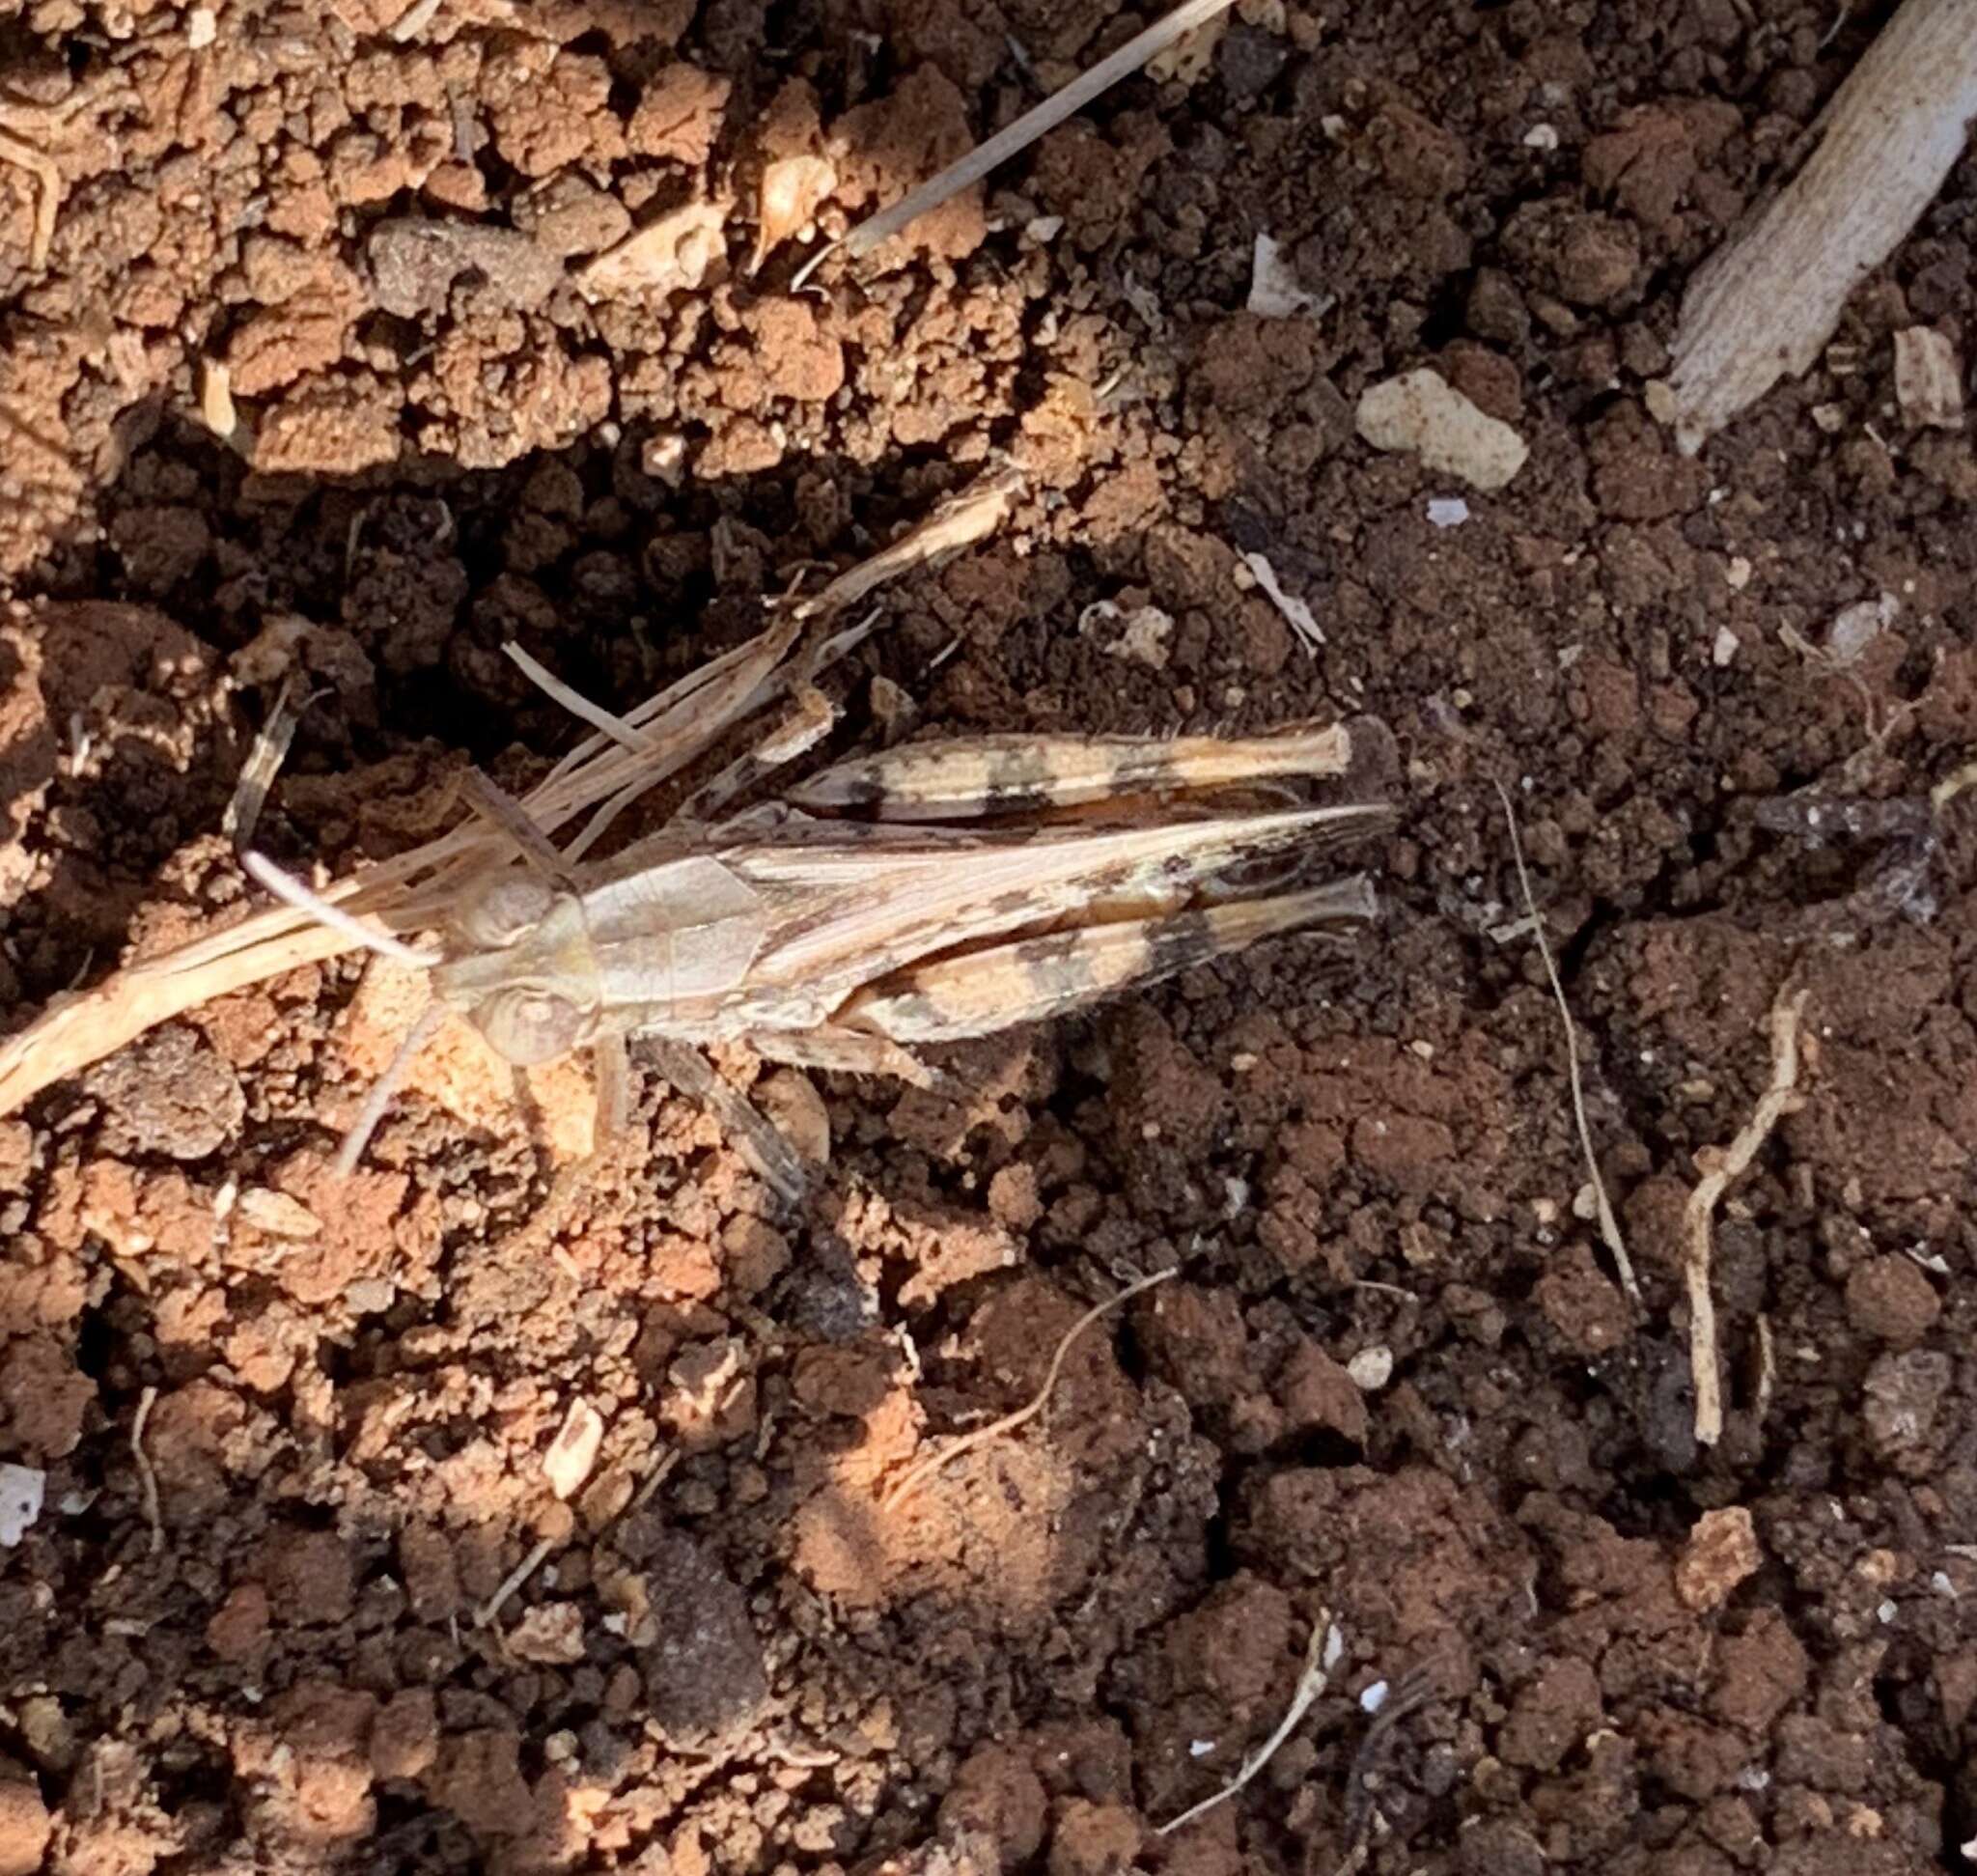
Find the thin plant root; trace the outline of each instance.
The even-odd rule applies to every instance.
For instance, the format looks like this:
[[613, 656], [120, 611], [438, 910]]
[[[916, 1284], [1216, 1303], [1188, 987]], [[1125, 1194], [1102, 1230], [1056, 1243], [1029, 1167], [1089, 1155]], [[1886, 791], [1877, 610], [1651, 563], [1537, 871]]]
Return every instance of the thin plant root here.
[[1613, 1259], [1625, 1295], [1638, 1309], [1644, 1300], [1597, 1161], [1586, 1107], [1575, 1028], [1542, 916], [1537, 908], [1511, 797], [1500, 782], [1493, 782], [1503, 808], [1522, 897], [1539, 952], [1559, 1012], [1564, 1031], [1574, 1118], [1595, 1198], [1597, 1218], [1603, 1243]]
[[1168, 1269], [1137, 1279], [1112, 1297], [1089, 1308], [1064, 1335], [1053, 1356], [1043, 1386], [1029, 1403], [995, 1420], [958, 1438], [908, 1470], [885, 1497], [885, 1507], [890, 1510], [905, 1501], [926, 1479], [966, 1452], [1014, 1432], [1041, 1413], [1051, 1396], [1072, 1345], [1097, 1321], [1146, 1290], [1178, 1274], [1178, 1269]]
[[1227, 1784], [1155, 1831], [1156, 1836], [1170, 1835], [1240, 1792], [1260, 1773], [1293, 1734], [1318, 1697], [1325, 1691], [1330, 1670], [1344, 1652], [1344, 1642], [1327, 1610], [1321, 1610], [1315, 1620], [1303, 1668], [1290, 1704], [1279, 1725]]
[[143, 1444], [148, 1422], [158, 1396], [157, 1387], [148, 1386], [142, 1390], [131, 1427], [130, 1445], [133, 1461], [138, 1473], [146, 1520], [150, 1530], [150, 1550], [154, 1554], [163, 1549], [164, 1539], [157, 1478]]
[[[1234, 0], [1184, 0], [1184, 3], [889, 208], [866, 219], [842, 239], [848, 256], [858, 259], [984, 177], [1143, 66], [1163, 49], [1224, 13]], [[825, 247], [810, 258], [793, 281], [793, 290], [799, 290], [831, 248]]]
[[1803, 1097], [1797, 1092], [1800, 1026], [1807, 992], [1780, 995], [1770, 1014], [1772, 1076], [1750, 1119], [1726, 1149], [1700, 1149], [1695, 1158], [1702, 1174], [1685, 1206], [1684, 1269], [1689, 1312], [1689, 1350], [1695, 1398], [1695, 1437], [1702, 1445], [1715, 1445], [1723, 1433], [1723, 1413], [1716, 1323], [1711, 1285], [1713, 1214], [1728, 1187], [1747, 1169], [1780, 1119], [1803, 1106]]

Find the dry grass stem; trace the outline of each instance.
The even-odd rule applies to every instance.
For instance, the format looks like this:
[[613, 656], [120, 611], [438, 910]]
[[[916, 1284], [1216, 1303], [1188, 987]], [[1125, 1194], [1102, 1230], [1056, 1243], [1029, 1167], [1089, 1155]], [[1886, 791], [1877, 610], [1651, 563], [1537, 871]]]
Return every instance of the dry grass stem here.
[[150, 1529], [150, 1550], [154, 1554], [161, 1551], [164, 1541], [158, 1486], [155, 1473], [143, 1443], [148, 1422], [158, 1396], [156, 1386], [147, 1386], [141, 1392], [130, 1433], [130, 1446], [134, 1464], [138, 1472], [145, 1517]]
[[1848, 296], [1904, 239], [1936, 194], [1965, 145], [1968, 122], [1977, 114], [1977, 8], [1968, 0], [1906, 0], [1826, 108], [1817, 148], [1800, 172], [1698, 272], [1685, 296], [1670, 373], [1656, 413], [1675, 425], [1682, 447], [1690, 452], [1787, 375], [1798, 376], [1811, 365], [1834, 331]]
[[474, 1628], [484, 1628], [492, 1623], [510, 1599], [547, 1558], [556, 1547], [556, 1539], [544, 1536], [537, 1542], [487, 1601], [474, 1611], [472, 1618]]
[[1711, 1284], [1713, 1212], [1729, 1186], [1747, 1169], [1781, 1118], [1803, 1106], [1797, 1090], [1800, 1024], [1807, 993], [1781, 994], [1770, 1015], [1772, 1076], [1750, 1119], [1726, 1149], [1700, 1149], [1695, 1158], [1702, 1174], [1685, 1206], [1684, 1271], [1688, 1302], [1690, 1360], [1695, 1397], [1695, 1437], [1704, 1446], [1717, 1443], [1723, 1430], [1723, 1413], [1715, 1315]]
[[[57, 998], [28, 1026], [0, 1042], [0, 1116], [12, 1114], [42, 1090], [121, 1050], [155, 1025], [226, 994], [374, 942], [376, 929], [402, 936], [427, 929], [453, 903], [461, 882], [510, 857], [506, 837], [476, 819], [396, 858], [332, 882], [319, 895], [361, 922], [362, 939], [320, 923], [320, 910], [281, 903], [169, 952], [123, 967], [90, 990]], [[838, 577], [814, 598], [784, 609], [763, 634], [704, 665], [621, 719], [641, 746], [629, 747], [601, 731], [585, 738], [520, 804], [543, 833], [553, 833], [587, 813], [594, 817], [566, 854], [578, 858], [620, 809], [705, 748], [710, 720], [733, 723], [782, 699], [794, 680], [807, 680], [861, 639], [859, 627], [842, 630], [790, 669], [779, 668], [806, 626], [826, 621], [909, 570], [986, 538], [1003, 522], [1021, 485], [1016, 471], [1001, 466], [982, 476], [898, 541]]]
[[1314, 1624], [1303, 1667], [1290, 1704], [1280, 1723], [1262, 1747], [1246, 1760], [1235, 1778], [1221, 1788], [1155, 1831], [1157, 1837], [1173, 1834], [1240, 1792], [1259, 1774], [1292, 1735], [1328, 1683], [1328, 1673], [1343, 1652], [1344, 1642], [1327, 1610], [1321, 1610]]
[[905, 1501], [924, 1480], [965, 1453], [1015, 1431], [1041, 1413], [1051, 1396], [1072, 1345], [1096, 1322], [1142, 1292], [1178, 1274], [1177, 1269], [1168, 1269], [1137, 1279], [1107, 1300], [1092, 1306], [1067, 1330], [1054, 1353], [1043, 1386], [1029, 1402], [1013, 1412], [946, 1443], [938, 1451], [910, 1468], [885, 1497], [888, 1510]]
[[[1234, 0], [1185, 0], [1183, 4], [896, 203], [854, 227], [840, 243], [849, 258], [858, 259], [984, 177], [1139, 69], [1169, 45], [1223, 14]], [[827, 246], [810, 258], [792, 283], [798, 290], [831, 249]]]
[[253, 745], [223, 816], [222, 831], [237, 850], [250, 844], [269, 791], [291, 745], [300, 714], [294, 697], [298, 686], [292, 673], [284, 678], [272, 707]]
[[1561, 1018], [1565, 1036], [1569, 1076], [1575, 1121], [1595, 1198], [1596, 1212], [1602, 1242], [1613, 1259], [1625, 1295], [1637, 1307], [1643, 1303], [1641, 1291], [1597, 1161], [1586, 1108], [1575, 1027], [1542, 916], [1538, 910], [1523, 854], [1514, 807], [1508, 791], [1497, 781], [1494, 785], [1503, 807], [1516, 868], [1531, 929]]

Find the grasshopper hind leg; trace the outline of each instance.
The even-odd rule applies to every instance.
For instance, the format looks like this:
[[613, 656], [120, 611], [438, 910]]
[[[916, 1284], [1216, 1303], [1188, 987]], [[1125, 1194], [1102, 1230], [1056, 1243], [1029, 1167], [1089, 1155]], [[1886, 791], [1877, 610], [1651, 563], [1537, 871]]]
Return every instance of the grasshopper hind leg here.
[[647, 1036], [643, 1041], [655, 1068], [682, 1094], [704, 1105], [749, 1165], [786, 1204], [799, 1204], [809, 1187], [809, 1174], [796, 1150], [767, 1117], [720, 1077], [695, 1047], [671, 1038]]

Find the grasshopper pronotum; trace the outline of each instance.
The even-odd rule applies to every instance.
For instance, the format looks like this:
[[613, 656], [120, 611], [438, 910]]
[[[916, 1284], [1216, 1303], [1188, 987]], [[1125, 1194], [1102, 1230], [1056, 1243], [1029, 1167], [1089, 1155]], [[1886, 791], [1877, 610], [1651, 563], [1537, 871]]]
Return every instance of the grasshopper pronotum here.
[[[1383, 806], [1314, 801], [1310, 784], [1346, 775], [1353, 753], [1348, 729], [1301, 725], [1255, 738], [995, 737], [912, 744], [844, 762], [766, 801], [748, 802], [770, 774], [817, 743], [835, 716], [810, 680], [860, 634], [856, 628], [805, 649], [806, 629], [862, 598], [883, 577], [987, 531], [1010, 492], [992, 482], [806, 604], [783, 606], [768, 630], [622, 720], [571, 692], [519, 654], [516, 660], [599, 731], [521, 803], [476, 778], [471, 797], [483, 822], [317, 895], [255, 854], [248, 871], [288, 903], [57, 1007], [0, 1050], [0, 1112], [167, 1016], [300, 963], [365, 944], [429, 970], [432, 1001], [345, 1141], [345, 1164], [360, 1154], [403, 1065], [447, 1011], [465, 1017], [508, 1062], [526, 1068], [588, 1047], [597, 1052], [604, 1134], [623, 1108], [628, 1038], [646, 1039], [669, 1080], [707, 1103], [770, 1183], [789, 1196], [802, 1185], [796, 1156], [758, 1110], [713, 1073], [698, 1046], [737, 1040], [777, 1063], [927, 1079], [915, 1049], [1051, 1018], [1285, 931], [1370, 918], [1374, 898], [1363, 877], [1304, 885], [1282, 877], [1311, 855], [1384, 826]], [[780, 697], [794, 700], [793, 715], [690, 797], [662, 828], [604, 860], [589, 853], [619, 809]], [[549, 835], [588, 808], [591, 820], [560, 848]]]

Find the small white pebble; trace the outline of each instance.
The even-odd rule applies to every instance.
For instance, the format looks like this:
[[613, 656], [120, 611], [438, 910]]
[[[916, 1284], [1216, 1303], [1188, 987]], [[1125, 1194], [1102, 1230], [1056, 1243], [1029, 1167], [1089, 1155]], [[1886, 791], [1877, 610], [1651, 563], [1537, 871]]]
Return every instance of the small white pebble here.
[[1522, 140], [1526, 148], [1543, 151], [1555, 151], [1559, 146], [1559, 135], [1555, 126], [1547, 123], [1542, 123], [1532, 126], [1525, 134]]
[[1733, 590], [1742, 591], [1749, 583], [1753, 572], [1752, 563], [1744, 555], [1733, 555], [1725, 567], [1726, 581]]
[[13, 1548], [40, 1517], [43, 1505], [46, 1478], [45, 1470], [14, 1464], [0, 1465], [0, 1548]]
[[1394, 1355], [1386, 1345], [1374, 1345], [1353, 1356], [1347, 1364], [1348, 1375], [1362, 1391], [1376, 1391], [1385, 1386], [1390, 1379], [1394, 1368]]
[[1215, 1749], [1216, 1741], [1205, 1739], [1197, 1739], [1190, 1742], [1189, 1750], [1191, 1757], [1198, 1759], [1206, 1756]]
[[1336, 1667], [1346, 1651], [1346, 1641], [1341, 1630], [1335, 1622], [1328, 1629], [1322, 1659], [1322, 1666], [1327, 1674]]
[[187, 46], [194, 51], [205, 49], [215, 42], [217, 35], [217, 23], [215, 11], [209, 7], [196, 7], [188, 13], [186, 26]]
[[1718, 668], [1725, 668], [1733, 662], [1740, 646], [1740, 642], [1736, 633], [1727, 627], [1718, 627], [1712, 648], [1712, 662]]
[[1958, 1593], [1955, 1583], [1946, 1571], [1937, 1571], [1933, 1574], [1931, 1581], [1932, 1588], [1937, 1593], [1958, 1600]]
[[1369, 1715], [1377, 1714], [1385, 1703], [1389, 1694], [1389, 1683], [1381, 1678], [1368, 1686], [1358, 1696], [1358, 1702], [1363, 1712]]
[[1886, 1599], [1880, 1603], [1877, 1609], [1878, 1619], [1884, 1625], [1893, 1623], [1899, 1612], [1899, 1605], [1891, 1599]]
[[1433, 526], [1445, 529], [1459, 526], [1470, 518], [1470, 511], [1465, 500], [1460, 497], [1431, 498], [1427, 505], [1427, 518]]

